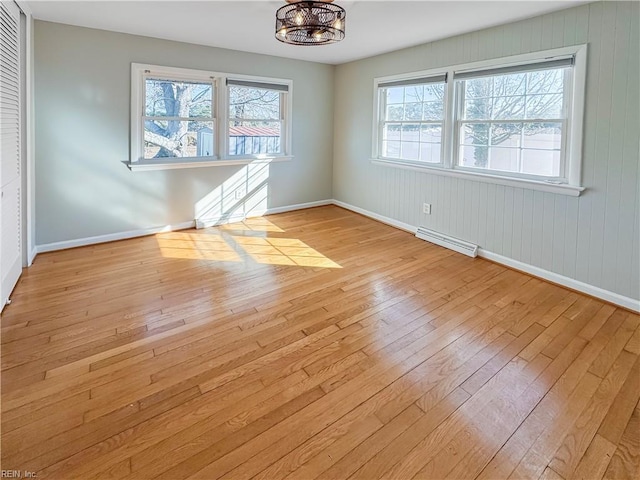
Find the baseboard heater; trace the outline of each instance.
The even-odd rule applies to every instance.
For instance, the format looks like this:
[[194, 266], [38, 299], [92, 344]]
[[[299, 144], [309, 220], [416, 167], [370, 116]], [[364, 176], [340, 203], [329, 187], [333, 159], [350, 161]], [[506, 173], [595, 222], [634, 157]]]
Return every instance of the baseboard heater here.
[[451, 236], [440, 233], [423, 227], [419, 227], [416, 233], [416, 237], [435, 244], [455, 251], [471, 257], [477, 257], [478, 246]]

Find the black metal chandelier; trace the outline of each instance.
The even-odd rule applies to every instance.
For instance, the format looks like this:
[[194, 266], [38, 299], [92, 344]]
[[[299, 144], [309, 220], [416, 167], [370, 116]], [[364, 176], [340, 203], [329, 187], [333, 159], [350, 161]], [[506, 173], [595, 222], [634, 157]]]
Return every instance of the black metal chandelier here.
[[296, 45], [323, 45], [341, 41], [345, 36], [345, 28], [346, 12], [342, 7], [332, 4], [333, 0], [321, 0], [311, 1], [287, 0], [288, 4], [278, 9], [276, 13], [276, 29], [275, 36], [280, 42]]

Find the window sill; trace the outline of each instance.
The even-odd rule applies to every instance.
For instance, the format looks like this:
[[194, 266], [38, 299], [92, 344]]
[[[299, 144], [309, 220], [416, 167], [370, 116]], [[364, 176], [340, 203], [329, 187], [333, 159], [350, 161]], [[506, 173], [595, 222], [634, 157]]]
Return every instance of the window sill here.
[[162, 160], [155, 159], [151, 160], [143, 160], [136, 162], [127, 161], [123, 162], [131, 171], [141, 171], [164, 170], [193, 168], [227, 166], [254, 164], [288, 161], [293, 159], [293, 156], [278, 156], [276, 157], [255, 158], [225, 159], [216, 160], [206, 159], [201, 160], [195, 159], [191, 159], [184, 161], [175, 161], [174, 159]]
[[373, 164], [389, 167], [393, 167], [425, 172], [432, 174], [466, 179], [481, 182], [534, 190], [576, 197], [581, 195], [585, 188], [566, 184], [558, 184], [526, 179], [508, 178], [503, 176], [456, 170], [433, 166], [413, 164], [409, 162], [396, 161], [374, 158], [370, 158]]

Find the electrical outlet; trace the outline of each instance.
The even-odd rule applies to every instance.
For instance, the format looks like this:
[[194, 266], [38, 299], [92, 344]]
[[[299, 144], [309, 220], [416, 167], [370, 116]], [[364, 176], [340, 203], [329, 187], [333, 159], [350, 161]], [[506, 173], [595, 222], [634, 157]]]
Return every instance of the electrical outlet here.
[[235, 191], [235, 199], [242, 199], [245, 195], [243, 190], [242, 189], [238, 189], [236, 190]]
[[431, 214], [431, 204], [427, 203], [424, 203], [423, 206], [423, 213], [429, 215]]

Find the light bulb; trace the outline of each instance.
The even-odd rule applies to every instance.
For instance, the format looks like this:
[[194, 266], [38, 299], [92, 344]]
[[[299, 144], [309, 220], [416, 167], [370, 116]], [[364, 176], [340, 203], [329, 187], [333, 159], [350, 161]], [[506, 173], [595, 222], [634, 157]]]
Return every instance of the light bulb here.
[[282, 38], [286, 37], [287, 30], [284, 26], [278, 33]]
[[301, 12], [299, 10], [295, 15], [294, 20], [297, 26], [298, 25], [302, 25], [304, 18]]
[[316, 31], [315, 33], [314, 31], [313, 37], [317, 40], [321, 40], [322, 38], [322, 32], [320, 31]]
[[334, 22], [333, 27], [337, 30], [341, 30], [342, 26], [341, 18], [340, 20], [339, 18]]

